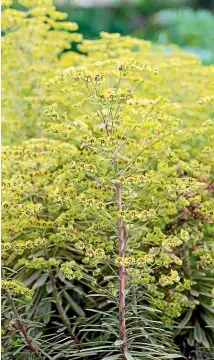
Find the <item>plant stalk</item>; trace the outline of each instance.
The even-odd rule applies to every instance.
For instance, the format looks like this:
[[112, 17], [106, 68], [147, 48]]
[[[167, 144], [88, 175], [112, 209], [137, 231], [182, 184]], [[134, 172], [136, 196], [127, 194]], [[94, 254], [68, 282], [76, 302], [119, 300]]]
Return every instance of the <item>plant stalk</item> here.
[[53, 288], [53, 292], [54, 298], [58, 312], [63, 323], [66, 327], [71, 337], [74, 341], [79, 349], [83, 349], [82, 348], [80, 341], [75, 333], [73, 332], [68, 319], [61, 305], [58, 292], [56, 285], [55, 279], [52, 270], [50, 266], [49, 268], [49, 275], [51, 283]]
[[[27, 344], [28, 349], [35, 355], [35, 357], [40, 359], [40, 356], [38, 352], [33, 344], [31, 339], [27, 334], [27, 332], [25, 327], [22, 321], [15, 304], [11, 295], [10, 291], [6, 290], [6, 294], [11, 307], [16, 318], [17, 323], [17, 327], [20, 332], [23, 336]], [[4, 272], [2, 270], [2, 278], [5, 280]]]
[[184, 262], [183, 260], [184, 266], [184, 272], [187, 278], [190, 279], [191, 279], [192, 275], [190, 259], [190, 254], [189, 250], [188, 245], [186, 242], [185, 245], [183, 252]]
[[[127, 349], [126, 325], [125, 312], [126, 314], [125, 292], [124, 292], [126, 284], [126, 271], [125, 266], [121, 265], [119, 267], [119, 310], [120, 332], [120, 338], [123, 342], [123, 344], [121, 348], [121, 352], [123, 356], [123, 360], [125, 360], [125, 352]], [[118, 227], [119, 249], [119, 256], [124, 259], [125, 251], [125, 228], [123, 220], [120, 217], [118, 220]], [[117, 209], [118, 211], [122, 210], [122, 203], [121, 186], [120, 184], [116, 184], [116, 193]]]

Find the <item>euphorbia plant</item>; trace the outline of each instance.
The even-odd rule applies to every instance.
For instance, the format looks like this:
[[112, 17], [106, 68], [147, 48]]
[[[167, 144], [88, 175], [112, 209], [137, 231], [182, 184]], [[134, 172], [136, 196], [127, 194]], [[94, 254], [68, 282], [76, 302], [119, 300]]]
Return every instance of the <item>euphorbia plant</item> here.
[[[198, 229], [196, 225], [193, 231], [188, 224], [195, 223], [196, 216], [174, 226], [174, 219], [192, 208], [199, 207], [201, 201], [200, 194], [206, 194], [206, 187], [203, 181], [192, 178], [192, 167], [184, 163], [170, 147], [174, 147], [174, 132], [177, 125], [177, 119], [169, 115], [173, 108], [178, 108], [165, 99], [148, 100], [135, 98], [135, 92], [147, 77], [158, 73], [157, 69], [152, 69], [133, 60], [127, 61], [122, 58], [118, 60], [106, 60], [80, 68], [69, 68], [48, 84], [59, 88], [85, 115], [85, 125], [84, 130], [64, 113], [58, 115], [55, 104], [46, 111], [53, 120], [65, 119], [68, 125], [62, 130], [62, 125], [51, 125], [49, 131], [75, 141], [79, 149], [78, 160], [71, 166], [78, 174], [78, 183], [87, 182], [79, 194], [84, 204], [87, 220], [87, 233], [90, 229], [91, 215], [97, 198], [103, 202], [97, 204], [108, 219], [115, 225], [113, 203], [117, 208], [117, 227], [113, 226], [107, 238], [114, 239], [114, 246], [110, 250], [116, 253], [115, 247], [118, 241], [118, 256], [112, 263], [118, 264], [118, 293], [119, 308], [121, 352], [125, 354], [128, 347], [125, 318], [126, 296], [129, 291], [129, 281], [133, 284], [148, 284], [148, 288], [155, 297], [151, 302], [165, 311], [165, 317], [173, 318], [181, 315], [183, 307], [192, 308], [197, 302], [193, 299], [189, 299], [181, 293], [190, 289], [193, 283], [188, 275], [188, 263], [182, 276], [184, 281], [164, 295], [159, 288], [175, 284], [181, 280], [176, 267], [181, 265], [185, 254], [182, 249]], [[103, 254], [103, 261], [109, 258], [111, 264], [113, 255], [95, 248], [91, 243], [87, 257], [83, 261], [95, 265], [98, 261], [95, 254]], [[202, 214], [197, 219], [211, 222], [214, 216], [210, 204], [201, 207]], [[89, 180], [98, 184], [106, 185], [104, 198], [92, 191]], [[93, 176], [81, 178], [82, 168], [90, 166]], [[89, 164], [83, 162], [81, 155], [85, 157], [86, 152]], [[164, 268], [172, 267], [170, 272], [165, 272]], [[112, 187], [107, 184], [114, 184], [112, 200]], [[108, 199], [108, 188], [111, 194]], [[167, 296], [170, 302], [167, 306]], [[108, 228], [104, 221], [104, 228]], [[199, 230], [201, 225], [198, 220]], [[137, 141], [143, 138], [143, 142]]]
[[[56, 124], [51, 124], [48, 132], [72, 141], [76, 144], [75, 151], [65, 153], [63, 163], [57, 168], [54, 183], [58, 185], [45, 202], [44, 217], [52, 202], [65, 212], [54, 219], [48, 226], [58, 225], [58, 230], [52, 235], [46, 235], [47, 241], [56, 241], [58, 235], [60, 240], [76, 241], [75, 246], [85, 252], [82, 262], [92, 266], [94, 276], [102, 276], [101, 264], [106, 264], [113, 270], [118, 267], [118, 274], [109, 285], [109, 290], [118, 297], [119, 309], [118, 339], [120, 343], [120, 349], [123, 359], [131, 352], [136, 356], [140, 356], [140, 344], [133, 342], [133, 334], [126, 327], [126, 297], [128, 306], [130, 290], [137, 285], [149, 284], [148, 289], [158, 296], [157, 281], [162, 286], [177, 284], [180, 280], [176, 267], [182, 262], [171, 250], [188, 240], [189, 234], [182, 228], [178, 234], [168, 236], [163, 233], [165, 222], [179, 210], [185, 199], [180, 196], [174, 204], [175, 197], [169, 197], [170, 189], [179, 191], [183, 188], [191, 195], [194, 202], [194, 193], [200, 190], [204, 185], [191, 178], [180, 179], [179, 160], [170, 148], [178, 122], [174, 117], [167, 115], [167, 110], [173, 107], [167, 99], [143, 100], [135, 99], [135, 92], [141, 82], [148, 76], [156, 76], [156, 71], [133, 60], [122, 60], [105, 61], [83, 68], [70, 68], [49, 83], [54, 86], [58, 86], [62, 92], [66, 94], [83, 113], [79, 120], [69, 119], [66, 113], [58, 113], [55, 104], [47, 109], [47, 113]], [[61, 271], [70, 279], [81, 278], [81, 265], [72, 260], [61, 265]], [[21, 263], [30, 268], [48, 265], [49, 260], [36, 259], [32, 262], [21, 259]], [[38, 174], [45, 172], [44, 164], [39, 166]], [[157, 266], [163, 269], [161, 274], [156, 268]], [[37, 156], [45, 156], [45, 150]], [[33, 196], [34, 201], [38, 193]], [[185, 285], [178, 293], [185, 289]], [[29, 179], [34, 174], [29, 174]], [[168, 270], [170, 263], [172, 268]], [[66, 185], [67, 191], [63, 190]], [[68, 123], [63, 124], [62, 120]], [[55, 266], [60, 265], [54, 262]]]
[[[112, 34], [101, 33], [102, 39], [90, 41], [85, 41], [79, 45], [79, 49], [89, 53], [88, 61], [93, 62], [96, 58], [103, 59], [123, 56], [128, 57], [133, 56], [136, 60], [143, 61], [154, 67], [158, 66], [159, 72], [157, 79], [149, 77], [139, 86], [136, 96], [153, 99], [158, 92], [173, 101], [176, 110], [166, 110], [169, 115], [176, 113], [181, 120], [180, 127], [183, 128], [182, 136], [177, 136], [172, 145], [172, 149], [180, 159], [180, 173], [186, 177], [188, 175], [199, 181], [206, 182], [203, 192], [203, 196], [196, 197], [194, 207], [186, 201], [175, 216], [171, 224], [167, 224], [164, 233], [174, 233], [174, 229], [187, 228], [190, 234], [190, 239], [180, 246], [180, 257], [185, 260], [186, 267], [192, 271], [178, 271], [181, 278], [188, 277], [188, 289], [184, 292], [188, 297], [192, 305], [191, 309], [184, 307], [182, 312], [182, 302], [178, 300], [180, 295], [178, 293], [175, 307], [175, 294], [169, 298], [169, 293], [167, 287], [165, 293], [165, 301], [156, 301], [155, 305], [164, 311], [164, 320], [168, 323], [175, 317], [181, 317], [181, 321], [175, 334], [181, 331], [189, 334], [189, 341], [193, 344], [200, 344], [206, 347], [213, 346], [213, 332], [212, 328], [213, 318], [212, 309], [210, 305], [212, 297], [213, 277], [213, 244], [212, 240], [213, 226], [213, 141], [213, 74], [213, 66], [206, 67], [201, 65], [200, 60], [196, 57], [184, 52], [173, 46], [167, 56], [160, 47], [151, 48], [151, 44], [127, 37], [122, 37], [118, 34]], [[210, 257], [206, 264], [198, 259], [199, 252], [201, 257]], [[184, 187], [182, 196], [188, 200], [189, 195]], [[193, 332], [189, 327], [184, 329], [187, 325], [191, 325], [198, 330]], [[202, 198], [205, 206], [199, 205]], [[201, 320], [195, 322], [196, 317]], [[198, 269], [202, 270], [199, 275]]]
[[[211, 303], [211, 280], [206, 292], [196, 277], [199, 269], [209, 277], [213, 261], [212, 244], [212, 223], [213, 218], [212, 187], [213, 166], [212, 161], [212, 138], [212, 120], [202, 123], [212, 113], [208, 69], [201, 66], [198, 60], [177, 50], [167, 57], [159, 52], [157, 57], [160, 67], [160, 75], [156, 65], [156, 60], [148, 42], [112, 34], [101, 33], [101, 40], [83, 42], [78, 49], [88, 53], [88, 57], [71, 53], [67, 57], [67, 61], [81, 65], [69, 68], [48, 83], [50, 90], [43, 90], [48, 99], [38, 101], [40, 119], [45, 103], [57, 100], [58, 104], [51, 105], [46, 111], [50, 119], [47, 134], [57, 140], [40, 139], [27, 141], [16, 147], [5, 147], [3, 155], [3, 210], [5, 216], [3, 226], [3, 265], [6, 278], [2, 285], [6, 291], [7, 299], [3, 302], [13, 326], [8, 327], [8, 318], [4, 319], [7, 335], [13, 339], [12, 348], [26, 345], [26, 339], [23, 332], [11, 316], [11, 298], [8, 304], [8, 293], [13, 295], [13, 301], [22, 315], [23, 324], [30, 334], [30, 351], [45, 357], [44, 351], [51, 357], [57, 356], [58, 343], [46, 345], [46, 329], [50, 332], [52, 323], [59, 329], [63, 325], [69, 335], [69, 348], [63, 335], [65, 355], [71, 357], [94, 355], [98, 359], [108, 354], [114, 358], [141, 358], [170, 356], [167, 348], [161, 348], [169, 340], [161, 329], [163, 325], [155, 323], [161, 334], [157, 340], [150, 308], [145, 308], [145, 303], [163, 311], [162, 320], [169, 325], [184, 312], [189, 313], [178, 329], [189, 322], [191, 316], [200, 306], [194, 280], [202, 294], [206, 293], [205, 311]], [[88, 317], [87, 306], [99, 312], [102, 305], [109, 317], [102, 320], [106, 327], [102, 330], [100, 320], [89, 320], [83, 336], [77, 324], [83, 320], [72, 316]], [[39, 316], [43, 327], [43, 337], [34, 339], [33, 329]], [[29, 301], [33, 291], [23, 286], [22, 282], [36, 290], [28, 307], [21, 307], [19, 295]], [[14, 106], [5, 103], [7, 117], [13, 121]], [[32, 98], [20, 95], [19, 99], [24, 109]], [[197, 343], [209, 345], [207, 339], [199, 335], [197, 326]], [[27, 113], [33, 124], [37, 118], [31, 108]], [[95, 290], [97, 302], [93, 302], [89, 290]], [[213, 333], [210, 327], [207, 332], [211, 345]], [[102, 295], [113, 303], [111, 309], [106, 299], [103, 306]], [[23, 112], [16, 112], [17, 120], [22, 120]], [[183, 91], [184, 87], [190, 89], [187, 97]], [[97, 329], [100, 336], [95, 336]], [[29, 96], [33, 87], [31, 83]]]
[[[136, 357], [141, 356], [142, 346], [140, 338], [147, 342], [144, 330], [139, 325], [132, 329], [132, 319], [130, 305], [136, 313], [136, 321], [140, 322], [144, 319], [138, 316], [142, 310], [139, 304], [131, 304], [130, 295], [136, 285], [155, 284], [158, 280], [161, 285], [179, 283], [179, 277], [176, 269], [168, 270], [160, 276], [156, 272], [155, 262], [164, 260], [167, 264], [179, 264], [179, 259], [172, 253], [169, 257], [168, 250], [182, 243], [187, 233], [182, 232], [176, 236], [167, 238], [161, 231], [162, 222], [171, 214], [172, 200], [166, 201], [168, 190], [163, 184], [163, 178], [168, 174], [168, 185], [175, 181], [178, 158], [171, 152], [170, 147], [178, 121], [173, 117], [164, 114], [165, 110], [173, 106], [165, 99], [145, 100], [135, 99], [135, 93], [140, 83], [148, 76], [156, 76], [156, 71], [133, 60], [106, 61], [83, 68], [70, 68], [49, 83], [58, 86], [74, 103], [78, 110], [76, 119], [69, 119], [66, 113], [59, 113], [55, 104], [47, 109], [47, 113], [55, 123], [51, 123], [48, 132], [67, 139], [68, 144], [32, 142], [19, 149], [13, 151], [5, 149], [5, 153], [10, 155], [11, 164], [5, 168], [10, 173], [11, 180], [5, 183], [7, 199], [3, 206], [6, 210], [10, 224], [8, 228], [10, 240], [3, 247], [7, 251], [16, 246], [21, 255], [28, 248], [38, 246], [43, 251], [33, 252], [33, 261], [22, 257], [19, 262], [30, 269], [49, 269], [50, 266], [59, 267], [66, 277], [71, 280], [84, 278], [83, 264], [89, 264], [88, 271], [95, 277], [103, 277], [103, 265], [108, 268], [112, 278], [105, 293], [114, 295], [118, 300], [119, 312], [115, 332], [117, 346], [112, 345], [107, 347], [107, 353], [114, 353], [119, 351], [124, 359], [132, 354]], [[82, 260], [67, 259], [59, 253], [59, 260], [56, 251], [58, 245], [65, 246], [66, 242], [73, 242], [75, 248], [83, 252]], [[12, 184], [16, 187], [16, 179], [24, 183], [14, 204]], [[157, 350], [152, 346], [153, 332], [148, 340], [151, 353], [155, 356]], [[164, 358], [168, 349], [158, 349], [160, 357]], [[192, 191], [202, 185], [195, 182], [191, 185]], [[24, 162], [20, 170], [16, 170], [23, 156]], [[138, 341], [134, 342], [133, 335], [136, 331]], [[148, 332], [152, 331], [152, 326], [147, 326]], [[12, 261], [6, 257], [6, 265]], [[29, 173], [29, 165], [33, 169]], [[57, 145], [56, 150], [50, 152]], [[28, 221], [24, 214], [29, 216]]]

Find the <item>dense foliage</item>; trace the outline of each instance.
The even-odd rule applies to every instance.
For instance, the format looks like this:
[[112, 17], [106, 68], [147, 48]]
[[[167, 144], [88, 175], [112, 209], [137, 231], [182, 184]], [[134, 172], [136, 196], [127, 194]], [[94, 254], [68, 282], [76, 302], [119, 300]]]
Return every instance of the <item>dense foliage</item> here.
[[[8, 143], [19, 141], [27, 138], [41, 135], [41, 129], [40, 122], [42, 119], [44, 107], [52, 101], [47, 96], [44, 85], [48, 78], [55, 75], [59, 68], [59, 64], [58, 57], [63, 50], [71, 48], [71, 43], [81, 41], [82, 36], [74, 31], [78, 29], [78, 24], [60, 20], [66, 19], [67, 15], [47, 6], [49, 2], [41, 2], [35, 1], [36, 8], [31, 8], [26, 12], [17, 10], [10, 8], [4, 8], [2, 20], [2, 30], [3, 34], [2, 43], [2, 55], [3, 59], [2, 70], [3, 75], [2, 84], [3, 88], [2, 97], [2, 104], [3, 108], [2, 119], [2, 128], [4, 135], [4, 141]], [[28, 1], [19, 1], [23, 5], [28, 5]], [[8, 6], [13, 1], [7, 1]]]
[[10, 1], [3, 1], [3, 53], [4, 57], [3, 108], [5, 122], [2, 176], [3, 237], [2, 241], [3, 337], [3, 358], [28, 359], [32, 358], [51, 359], [164, 359], [179, 356], [170, 337], [187, 334], [190, 343], [201, 346], [212, 352], [214, 340], [214, 311], [212, 305], [214, 294], [213, 267], [214, 263], [213, 232], [214, 209], [213, 200], [213, 172], [214, 168], [213, 143], [213, 66], [203, 67], [199, 59], [172, 46], [166, 55], [161, 47], [155, 48], [147, 41], [102, 32], [99, 40], [84, 40], [77, 46], [79, 54], [70, 51], [60, 56], [63, 48], [70, 48], [70, 41], [81, 42], [81, 36], [64, 30], [77, 30], [77, 24], [64, 22], [65, 15], [56, 11], [49, 0], [43, 2], [22, 0], [22, 4], [30, 9], [26, 13], [8, 8]]

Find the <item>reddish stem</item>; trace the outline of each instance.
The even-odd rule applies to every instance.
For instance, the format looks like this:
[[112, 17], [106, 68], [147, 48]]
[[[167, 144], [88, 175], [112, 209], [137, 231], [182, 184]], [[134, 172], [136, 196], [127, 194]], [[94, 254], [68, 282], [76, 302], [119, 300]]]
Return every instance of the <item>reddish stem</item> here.
[[18, 319], [17, 318], [18, 327], [20, 331], [23, 335], [28, 346], [28, 349], [36, 356], [34, 357], [40, 358], [39, 354], [33, 345], [31, 339], [27, 334], [26, 329], [22, 322]]
[[[127, 349], [126, 325], [125, 314], [126, 307], [125, 300], [125, 296], [124, 292], [126, 284], [126, 270], [124, 266], [120, 264], [119, 269], [119, 309], [120, 331], [120, 338], [123, 342], [123, 344], [121, 348], [121, 352], [123, 355], [123, 359], [126, 359], [125, 358], [124, 354]], [[124, 259], [125, 251], [125, 227], [122, 218], [118, 219], [118, 227], [119, 249], [119, 256]], [[116, 194], [117, 206], [117, 210], [120, 211], [122, 210], [122, 203], [121, 186], [120, 184], [116, 184]]]
[[[53, 295], [56, 305], [58, 312], [63, 323], [67, 329], [71, 337], [72, 338], [79, 349], [82, 349], [82, 345], [81, 345], [80, 341], [77, 336], [72, 330], [71, 325], [70, 327], [70, 322], [64, 311], [64, 310], [61, 304], [59, 295], [58, 290], [56, 284], [56, 282], [51, 266], [48, 266], [49, 273], [49, 277], [52, 285], [53, 291]], [[48, 254], [46, 248], [44, 248], [45, 256], [46, 260], [48, 260], [49, 259]]]
[[[38, 352], [33, 344], [31, 339], [27, 334], [26, 328], [25, 327], [22, 321], [18, 311], [11, 295], [10, 291], [6, 290], [6, 294], [11, 307], [15, 316], [17, 323], [17, 327], [20, 332], [23, 336], [27, 344], [28, 349], [34, 354], [36, 358], [40, 358], [40, 356]], [[5, 281], [5, 277], [3, 269], [2, 272], [2, 277]]]
[[71, 337], [74, 341], [79, 349], [83, 349], [82, 348], [80, 341], [77, 336], [72, 330], [69, 320], [65, 314], [60, 302], [58, 291], [56, 285], [55, 280], [51, 267], [49, 267], [49, 275], [51, 283], [53, 288], [53, 292], [57, 308], [58, 311], [62, 321], [65, 326], [66, 326], [69, 333]]

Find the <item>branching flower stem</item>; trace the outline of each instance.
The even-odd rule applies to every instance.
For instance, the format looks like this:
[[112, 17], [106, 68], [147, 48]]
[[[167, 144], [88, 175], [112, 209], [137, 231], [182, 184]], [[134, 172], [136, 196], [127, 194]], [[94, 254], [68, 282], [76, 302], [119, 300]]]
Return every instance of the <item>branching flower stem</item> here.
[[127, 165], [125, 168], [120, 171], [117, 175], [118, 177], [122, 175], [125, 171], [127, 171], [130, 167], [141, 154], [146, 150], [166, 137], [172, 133], [170, 132], [168, 132], [168, 133], [164, 135], [160, 138], [155, 141], [151, 144], [150, 144], [142, 149]]
[[[49, 272], [49, 276], [52, 286], [53, 290], [53, 294], [57, 309], [61, 319], [63, 323], [67, 329], [69, 334], [74, 341], [77, 346], [80, 350], [82, 349], [82, 345], [81, 345], [80, 341], [77, 336], [72, 330], [69, 320], [66, 315], [60, 301], [59, 294], [57, 288], [55, 279], [51, 266], [48, 267]], [[47, 260], [48, 258], [48, 256], [46, 248], [45, 250], [45, 256]]]
[[79, 349], [83, 349], [82, 348], [80, 341], [77, 336], [72, 330], [68, 319], [61, 305], [58, 292], [56, 285], [55, 280], [51, 267], [49, 267], [49, 277], [53, 288], [53, 292], [54, 298], [57, 308], [58, 312], [63, 323], [66, 327], [71, 337], [74, 341]]
[[[13, 299], [11, 295], [10, 291], [6, 290], [6, 294], [11, 307], [15, 316], [17, 323], [17, 327], [19, 331], [23, 336], [27, 345], [28, 349], [34, 354], [36, 358], [40, 359], [40, 356], [31, 339], [27, 334], [26, 328], [25, 327], [20, 316]], [[3, 269], [2, 272], [2, 279], [6, 280]]]

